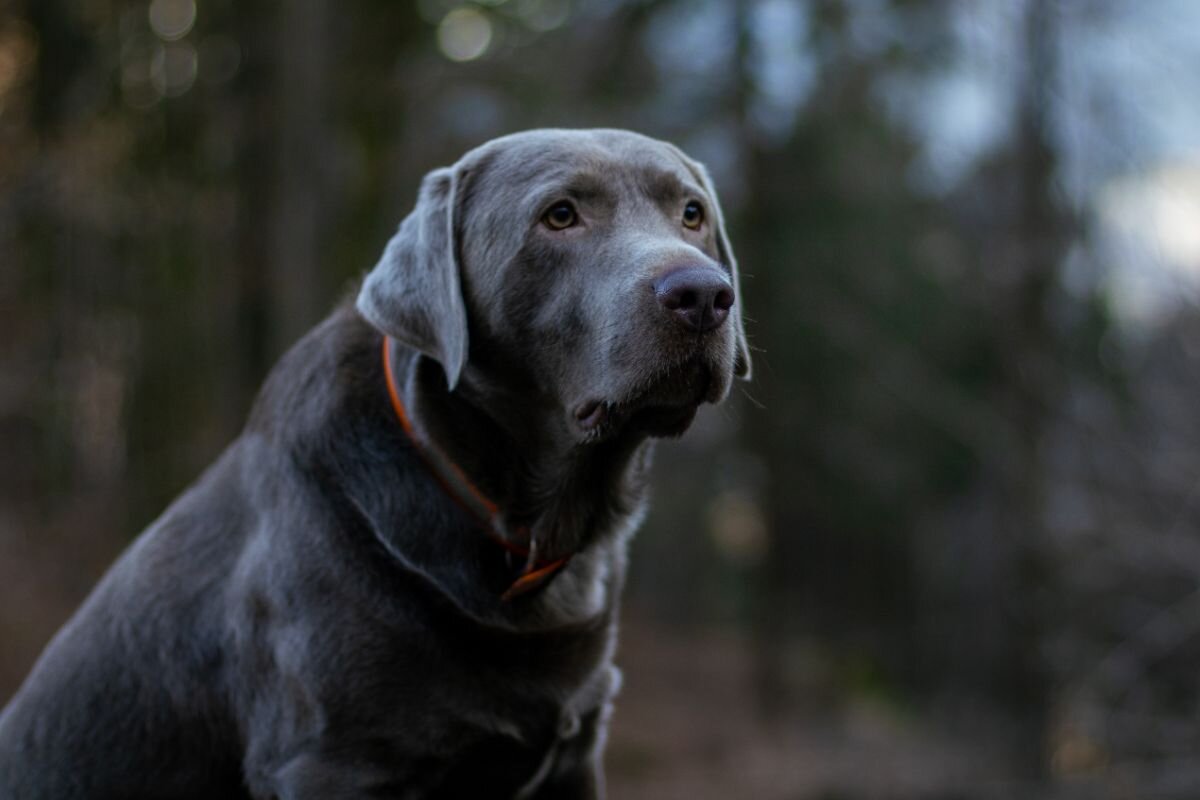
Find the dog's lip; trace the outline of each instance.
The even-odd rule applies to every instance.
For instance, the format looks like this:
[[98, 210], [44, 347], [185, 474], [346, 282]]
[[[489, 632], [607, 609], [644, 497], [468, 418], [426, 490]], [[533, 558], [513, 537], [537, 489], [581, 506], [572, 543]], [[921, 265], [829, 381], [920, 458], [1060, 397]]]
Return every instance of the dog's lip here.
[[673, 431], [682, 432], [690, 423], [700, 405], [711, 401], [710, 392], [714, 383], [712, 366], [698, 360], [691, 365], [700, 371], [694, 396], [657, 402], [651, 389], [621, 401], [592, 397], [574, 407], [574, 422], [590, 441], [597, 441], [630, 424], [639, 429], [644, 428], [653, 435], [679, 435]]
[[580, 427], [586, 431], [594, 430], [603, 424], [608, 416], [608, 406], [603, 400], [593, 399], [582, 404], [575, 410], [575, 418]]

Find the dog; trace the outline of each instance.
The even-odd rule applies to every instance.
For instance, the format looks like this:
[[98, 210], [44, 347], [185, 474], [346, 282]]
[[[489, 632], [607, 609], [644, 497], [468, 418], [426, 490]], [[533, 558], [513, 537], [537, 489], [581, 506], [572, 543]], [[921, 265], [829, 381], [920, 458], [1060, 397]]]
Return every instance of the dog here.
[[270, 372], [241, 435], [124, 553], [46, 650], [0, 718], [0, 797], [21, 800], [93, 798], [596, 798], [604, 795], [601, 750], [619, 674], [612, 662], [628, 540], [642, 519], [653, 439], [682, 435], [701, 404], [719, 402], [751, 370], [734, 260], [713, 186], [704, 168], [671, 144], [620, 130], [537, 130], [494, 139], [424, 178], [415, 205], [356, 294], [291, 349]]

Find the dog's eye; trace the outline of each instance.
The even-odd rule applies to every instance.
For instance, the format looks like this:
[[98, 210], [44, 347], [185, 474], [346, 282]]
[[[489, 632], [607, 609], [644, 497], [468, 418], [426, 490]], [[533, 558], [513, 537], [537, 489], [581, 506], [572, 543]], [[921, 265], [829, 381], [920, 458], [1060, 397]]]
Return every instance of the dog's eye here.
[[704, 220], [704, 212], [702, 207], [697, 201], [689, 201], [685, 207], [683, 213], [682, 221], [685, 227], [695, 230], [700, 228]]
[[543, 221], [546, 226], [554, 230], [563, 230], [576, 224], [578, 220], [577, 213], [573, 205], [565, 201], [560, 201], [549, 208], [543, 216]]

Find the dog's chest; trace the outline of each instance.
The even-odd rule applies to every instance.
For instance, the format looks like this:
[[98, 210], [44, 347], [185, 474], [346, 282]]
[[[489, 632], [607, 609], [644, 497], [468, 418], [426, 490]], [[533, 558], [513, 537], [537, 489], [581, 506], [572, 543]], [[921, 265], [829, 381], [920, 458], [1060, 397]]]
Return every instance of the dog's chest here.
[[429, 675], [408, 674], [405, 692], [375, 686], [373, 702], [315, 714], [333, 724], [305, 738], [305, 743], [256, 767], [252, 757], [249, 774], [263, 780], [254, 797], [303, 795], [303, 791], [324, 791], [323, 787], [353, 785], [387, 796], [394, 793], [413, 798], [528, 797], [542, 785], [592, 759], [607, 721], [609, 703], [619, 684], [619, 671], [606, 661], [589, 670], [580, 681], [524, 684], [511, 680], [506, 686], [488, 680], [488, 669], [480, 665], [480, 682], [472, 686], [457, 677], [439, 682], [428, 680]]
[[470, 707], [458, 706], [453, 713], [457, 718], [452, 736], [440, 743], [430, 742], [429, 754], [438, 753], [439, 767], [426, 773], [441, 775], [427, 794], [433, 797], [481, 796], [506, 797], [527, 797], [558, 771], [572, 763], [589, 758], [606, 724], [609, 703], [619, 684], [619, 671], [607, 662], [590, 672], [585, 680], [570, 688], [558, 686], [509, 693], [506, 697], [494, 693], [488, 703], [478, 699]]
[[619, 688], [620, 671], [609, 662], [599, 666], [571, 692], [565, 695], [559, 692], [549, 701], [551, 712], [540, 724], [533, 721], [533, 715], [494, 719], [493, 729], [500, 739], [525, 749], [527, 758], [525, 777], [514, 797], [524, 797], [532, 793], [554, 772], [564, 766], [563, 761], [577, 761], [590, 756], [607, 723], [611, 700]]

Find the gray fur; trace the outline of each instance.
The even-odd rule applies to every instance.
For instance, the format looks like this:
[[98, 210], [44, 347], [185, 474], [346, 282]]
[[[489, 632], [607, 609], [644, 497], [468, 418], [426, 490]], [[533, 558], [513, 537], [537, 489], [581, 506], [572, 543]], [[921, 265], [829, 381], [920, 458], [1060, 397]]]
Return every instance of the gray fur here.
[[[720, 329], [694, 335], [669, 322], [649, 287], [655, 276], [684, 264], [722, 270], [736, 287], [736, 268], [704, 170], [669, 145], [622, 131], [534, 131], [494, 140], [426, 179], [416, 206], [361, 289], [357, 310], [344, 305], [286, 354], [268, 378], [242, 435], [122, 556], [48, 648], [0, 718], [0, 797], [27, 800], [91, 798], [595, 798], [604, 795], [600, 756], [618, 674], [612, 662], [627, 542], [642, 516], [652, 437], [682, 434], [699, 403], [723, 399], [734, 373], [750, 371], [738, 306]], [[386, 393], [381, 358], [381, 330], [404, 342], [395, 364], [404, 401], [419, 428], [501, 507], [507, 528], [527, 527], [545, 556], [575, 555], [547, 586], [507, 602], [499, 599], [523, 566], [479, 530], [482, 525], [443, 490], [398, 424]], [[539, 221], [549, 202], [572, 196], [585, 224], [569, 231], [551, 231]], [[702, 200], [713, 224], [692, 232], [677, 223], [685, 201]], [[585, 430], [577, 409], [602, 400], [605, 422]]]
[[446, 373], [449, 389], [454, 388], [467, 355], [467, 319], [460, 286], [458, 261], [453, 234], [457, 176], [454, 169], [438, 169], [426, 176], [421, 188], [417, 209], [405, 219], [397, 233], [388, 244], [380, 261], [364, 282], [356, 304], [361, 314], [378, 329], [440, 362]]

